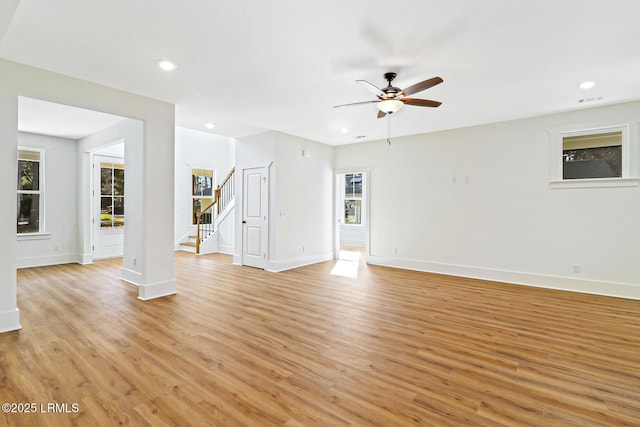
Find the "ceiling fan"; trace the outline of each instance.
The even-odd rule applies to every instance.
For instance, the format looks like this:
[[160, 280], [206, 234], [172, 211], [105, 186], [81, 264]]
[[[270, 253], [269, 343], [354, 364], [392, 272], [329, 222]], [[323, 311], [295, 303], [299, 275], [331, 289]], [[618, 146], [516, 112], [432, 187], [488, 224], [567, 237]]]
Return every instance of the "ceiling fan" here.
[[429, 100], [412, 98], [406, 98], [406, 96], [425, 90], [443, 82], [443, 79], [439, 77], [434, 77], [415, 84], [408, 87], [403, 90], [397, 87], [392, 86], [391, 82], [395, 79], [397, 73], [389, 72], [384, 74], [384, 76], [388, 83], [387, 87], [381, 89], [366, 80], [356, 80], [357, 83], [361, 84], [364, 88], [377, 96], [377, 100], [359, 102], [334, 106], [334, 108], [372, 103], [376, 103], [379, 110], [377, 117], [380, 118], [397, 111], [405, 104], [426, 107], [437, 107], [441, 105], [441, 102]]

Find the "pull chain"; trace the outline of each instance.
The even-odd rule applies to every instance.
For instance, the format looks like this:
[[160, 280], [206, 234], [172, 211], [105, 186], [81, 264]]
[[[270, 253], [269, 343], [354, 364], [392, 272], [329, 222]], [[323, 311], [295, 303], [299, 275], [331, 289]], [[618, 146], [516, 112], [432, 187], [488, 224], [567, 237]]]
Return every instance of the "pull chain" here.
[[391, 143], [391, 139], [390, 141], [391, 135], [391, 123], [390, 118], [391, 114], [387, 114], [387, 142], [389, 146]]

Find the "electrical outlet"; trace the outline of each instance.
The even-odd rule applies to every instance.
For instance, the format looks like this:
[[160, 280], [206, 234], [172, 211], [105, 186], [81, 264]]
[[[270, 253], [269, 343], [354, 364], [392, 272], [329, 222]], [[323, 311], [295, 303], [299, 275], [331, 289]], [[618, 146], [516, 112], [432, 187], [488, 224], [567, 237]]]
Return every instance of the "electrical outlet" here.
[[573, 264], [573, 273], [580, 273], [581, 269], [581, 268], [580, 264]]
[[393, 253], [394, 255], [398, 255], [398, 250], [397, 248], [393, 248]]

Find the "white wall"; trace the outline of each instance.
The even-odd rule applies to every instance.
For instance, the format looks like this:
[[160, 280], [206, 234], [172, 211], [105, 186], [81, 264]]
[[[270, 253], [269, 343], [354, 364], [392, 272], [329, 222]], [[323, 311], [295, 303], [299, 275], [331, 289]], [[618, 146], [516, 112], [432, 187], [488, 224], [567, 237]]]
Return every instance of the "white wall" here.
[[358, 225], [350, 225], [340, 224], [340, 243], [342, 246], [346, 246], [365, 247], [366, 241], [366, 230], [364, 224]]
[[[269, 187], [268, 250], [268, 260], [266, 269], [270, 271], [279, 271], [333, 258], [333, 147], [278, 132], [269, 132], [236, 140], [237, 177], [236, 182], [236, 220], [234, 263], [241, 263], [242, 237], [242, 168], [267, 167]], [[303, 157], [303, 150], [308, 150], [311, 156], [307, 158]]]
[[[236, 187], [235, 190], [236, 199], [234, 212], [235, 240], [234, 245], [233, 260], [234, 264], [242, 264], [242, 179], [243, 169], [248, 168], [263, 167], [267, 168], [269, 188], [269, 200], [275, 200], [276, 179], [275, 174], [276, 144], [276, 132], [267, 132], [238, 139], [235, 143], [236, 177], [235, 182]], [[275, 227], [275, 217], [272, 213], [273, 207], [270, 203], [268, 223], [269, 233], [268, 240], [269, 254], [273, 253], [275, 249], [274, 237], [271, 234]]]
[[[135, 183], [141, 190], [141, 209], [135, 214], [144, 219], [134, 237], [141, 242], [141, 252], [134, 255], [142, 277], [139, 290], [139, 298], [146, 299], [174, 293], [176, 288], [173, 265], [173, 196], [175, 109], [174, 105], [9, 61], [0, 59], [0, 168], [0, 196], [8, 202], [0, 205], [0, 218], [14, 218], [16, 210], [15, 183], [17, 161], [17, 104], [19, 95], [127, 117], [136, 118], [144, 121], [144, 142], [136, 148], [138, 157], [125, 152], [129, 164], [133, 159], [141, 179], [137, 179]], [[15, 221], [5, 221], [0, 224], [0, 239], [3, 243], [3, 252], [0, 258], [0, 331], [6, 331], [20, 328], [16, 294], [16, 277], [15, 273], [17, 249]]]
[[191, 175], [193, 168], [197, 168], [213, 170], [215, 175], [215, 185], [219, 185], [234, 165], [233, 161], [234, 155], [230, 153], [233, 149], [233, 142], [230, 138], [178, 127], [175, 131], [175, 221], [174, 240], [177, 244], [194, 229], [191, 219], [192, 201]]
[[44, 185], [43, 189], [44, 203], [44, 234], [37, 236], [18, 236], [16, 251], [17, 268], [78, 262], [77, 202], [77, 140], [19, 132], [18, 137], [18, 145], [31, 148], [39, 148], [44, 150]]
[[[276, 194], [273, 208], [275, 245], [274, 252], [270, 254], [270, 269], [277, 271], [326, 260], [333, 259], [334, 220], [333, 209], [333, 148], [327, 145], [281, 133], [276, 133]], [[303, 157], [304, 149], [310, 157]]]
[[[580, 126], [596, 122], [619, 124], [630, 116], [640, 117], [640, 103], [632, 103], [409, 137], [393, 138], [390, 146], [382, 141], [337, 147], [335, 151], [336, 170], [373, 166], [370, 178], [370, 242], [368, 261], [372, 263], [540, 286], [640, 298], [640, 187], [608, 188], [552, 189], [549, 185], [550, 134], [546, 129], [573, 124]], [[633, 138], [638, 138], [638, 123], [634, 122], [631, 129]], [[575, 263], [580, 265], [580, 273], [573, 273]]]

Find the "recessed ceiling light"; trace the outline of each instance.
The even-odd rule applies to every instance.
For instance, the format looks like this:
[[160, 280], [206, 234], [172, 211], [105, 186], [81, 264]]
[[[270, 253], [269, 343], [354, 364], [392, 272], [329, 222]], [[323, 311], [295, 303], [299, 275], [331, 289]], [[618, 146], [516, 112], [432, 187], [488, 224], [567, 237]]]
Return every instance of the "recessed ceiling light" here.
[[215, 124], [211, 123], [206, 123], [205, 126], [206, 128], [211, 129], [215, 128]]
[[160, 68], [166, 71], [171, 71], [176, 69], [177, 65], [174, 63], [170, 61], [166, 60], [158, 60], [157, 63]]
[[345, 134], [349, 132], [350, 129], [346, 127], [344, 127], [340, 129], [340, 132]]
[[595, 86], [595, 82], [593, 81], [583, 81], [579, 86], [581, 89], [586, 90], [593, 88]]

